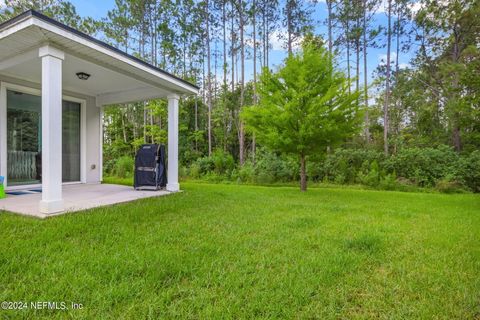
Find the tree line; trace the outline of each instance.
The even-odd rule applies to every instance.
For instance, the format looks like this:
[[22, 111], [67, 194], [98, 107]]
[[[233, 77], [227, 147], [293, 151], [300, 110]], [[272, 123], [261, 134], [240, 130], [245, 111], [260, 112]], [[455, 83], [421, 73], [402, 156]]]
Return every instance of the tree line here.
[[[181, 159], [187, 165], [199, 157], [211, 155], [217, 149], [229, 154], [242, 166], [248, 161], [255, 163], [258, 145], [255, 134], [247, 130], [240, 113], [244, 108], [258, 104], [258, 76], [264, 68], [274, 71], [277, 67], [280, 44], [288, 57], [299, 49], [301, 43], [309, 33], [320, 36], [336, 66], [344, 70], [352, 92], [359, 92], [357, 102], [364, 112], [362, 133], [343, 141], [343, 147], [382, 150], [386, 154], [396, 154], [401, 148], [450, 145], [459, 153], [479, 149], [480, 143], [480, 39], [480, 3], [473, 0], [434, 1], [430, 0], [342, 0], [310, 1], [286, 0], [117, 0], [104, 18], [80, 17], [71, 2], [59, 0], [7, 0], [5, 7], [0, 9], [0, 19], [5, 20], [29, 8], [38, 10], [84, 32], [97, 37], [124, 51], [200, 86], [200, 95], [181, 100]], [[107, 108], [105, 114], [105, 141], [112, 155], [131, 154], [139, 144], [146, 142], [166, 142], [166, 105], [163, 100], [141, 102], [121, 107]], [[369, 62], [381, 49], [386, 58], [373, 69]], [[406, 59], [410, 60], [406, 66], [400, 63]], [[322, 9], [326, 13], [319, 18]]]

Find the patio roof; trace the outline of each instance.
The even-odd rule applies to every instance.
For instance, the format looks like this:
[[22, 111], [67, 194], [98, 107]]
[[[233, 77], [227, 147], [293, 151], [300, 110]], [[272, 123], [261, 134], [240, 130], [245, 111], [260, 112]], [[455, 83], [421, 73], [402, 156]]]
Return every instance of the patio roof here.
[[[98, 124], [101, 138], [101, 109], [93, 106], [93, 98], [98, 107], [106, 105], [126, 103], [166, 97], [168, 101], [168, 165], [166, 190], [173, 192], [179, 191], [178, 174], [178, 132], [179, 100], [181, 96], [198, 94], [198, 87], [169, 73], [125, 53], [107, 44], [34, 11], [30, 10], [0, 25], [0, 75], [2, 81], [0, 85], [0, 172], [5, 176], [7, 172], [7, 85], [16, 90], [13, 85], [21, 79], [30, 88], [41, 92], [41, 142], [42, 186], [41, 200], [38, 194], [23, 196], [22, 201], [32, 198], [39, 203], [39, 207], [27, 205], [28, 209], [22, 212], [20, 199], [4, 199], [0, 205], [14, 205], [4, 209], [16, 212], [40, 214], [57, 214], [65, 210], [69, 211], [94, 206], [97, 202], [107, 204], [120, 202], [124, 199], [129, 199], [145, 197], [145, 193], [131, 190], [117, 197], [106, 197], [104, 203], [93, 195], [79, 200], [80, 206], [72, 206], [69, 199], [69, 188], [62, 187], [62, 111], [62, 102], [65, 95], [79, 96], [84, 95], [90, 98], [78, 97], [85, 101], [90, 100], [93, 107], [83, 107], [91, 112], [89, 117], [84, 109], [82, 117], [87, 122], [94, 125]], [[87, 73], [88, 77], [79, 77], [79, 73]], [[66, 192], [65, 200], [61, 195], [64, 188]], [[98, 151], [101, 159], [101, 142]], [[99, 189], [100, 195], [103, 189]]]
[[[191, 95], [198, 93], [198, 87], [165, 71], [147, 63], [118, 49], [35, 11], [29, 10], [12, 19], [0, 24], [0, 72], [5, 75], [36, 83], [41, 83], [41, 60], [38, 54], [38, 49], [47, 43], [51, 46], [60, 49], [65, 55], [63, 70], [63, 89], [96, 97], [98, 106], [117, 103], [124, 103], [164, 97], [170, 94]], [[86, 81], [81, 81], [75, 74], [79, 72], [85, 72], [92, 76]]]

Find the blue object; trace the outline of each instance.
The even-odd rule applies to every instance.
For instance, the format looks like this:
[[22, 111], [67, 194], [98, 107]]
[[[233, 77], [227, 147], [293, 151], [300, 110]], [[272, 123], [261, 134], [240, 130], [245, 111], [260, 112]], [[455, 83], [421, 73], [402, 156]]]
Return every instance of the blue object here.
[[11, 195], [19, 196], [20, 195], [24, 195], [31, 194], [31, 193], [23, 191], [7, 191], [6, 194]]
[[2, 199], [6, 197], [3, 182], [4, 184], [4, 177], [2, 176], [0, 176], [0, 199]]

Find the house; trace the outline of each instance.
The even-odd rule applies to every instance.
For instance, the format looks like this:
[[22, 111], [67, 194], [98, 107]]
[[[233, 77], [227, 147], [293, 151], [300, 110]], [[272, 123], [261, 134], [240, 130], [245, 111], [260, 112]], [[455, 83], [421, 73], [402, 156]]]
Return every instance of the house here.
[[61, 187], [66, 184], [99, 184], [102, 180], [102, 107], [106, 105], [126, 103], [157, 98], [168, 98], [168, 180], [167, 191], [179, 191], [178, 174], [178, 103], [181, 96], [198, 94], [198, 87], [160, 69], [35, 11], [30, 10], [0, 25], [0, 175], [4, 177], [7, 190], [35, 187], [41, 189], [40, 212], [46, 215], [61, 212], [65, 209]]

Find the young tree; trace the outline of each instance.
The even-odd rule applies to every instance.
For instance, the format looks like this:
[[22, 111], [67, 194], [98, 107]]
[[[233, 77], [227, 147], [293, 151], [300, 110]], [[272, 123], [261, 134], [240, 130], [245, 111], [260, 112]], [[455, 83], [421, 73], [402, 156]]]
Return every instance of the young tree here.
[[309, 37], [304, 43], [302, 52], [290, 55], [285, 61], [284, 65], [275, 73], [270, 72], [267, 67], [263, 69], [258, 87], [259, 101], [258, 106], [246, 108], [242, 114], [248, 128], [254, 132], [260, 143], [277, 151], [298, 155], [300, 164], [300, 190], [305, 192], [307, 188], [306, 169], [307, 157], [315, 153], [326, 152], [327, 147], [340, 143], [359, 129], [361, 121], [357, 101], [359, 92], [349, 93], [350, 84], [343, 73], [334, 70], [332, 60], [327, 50]]

